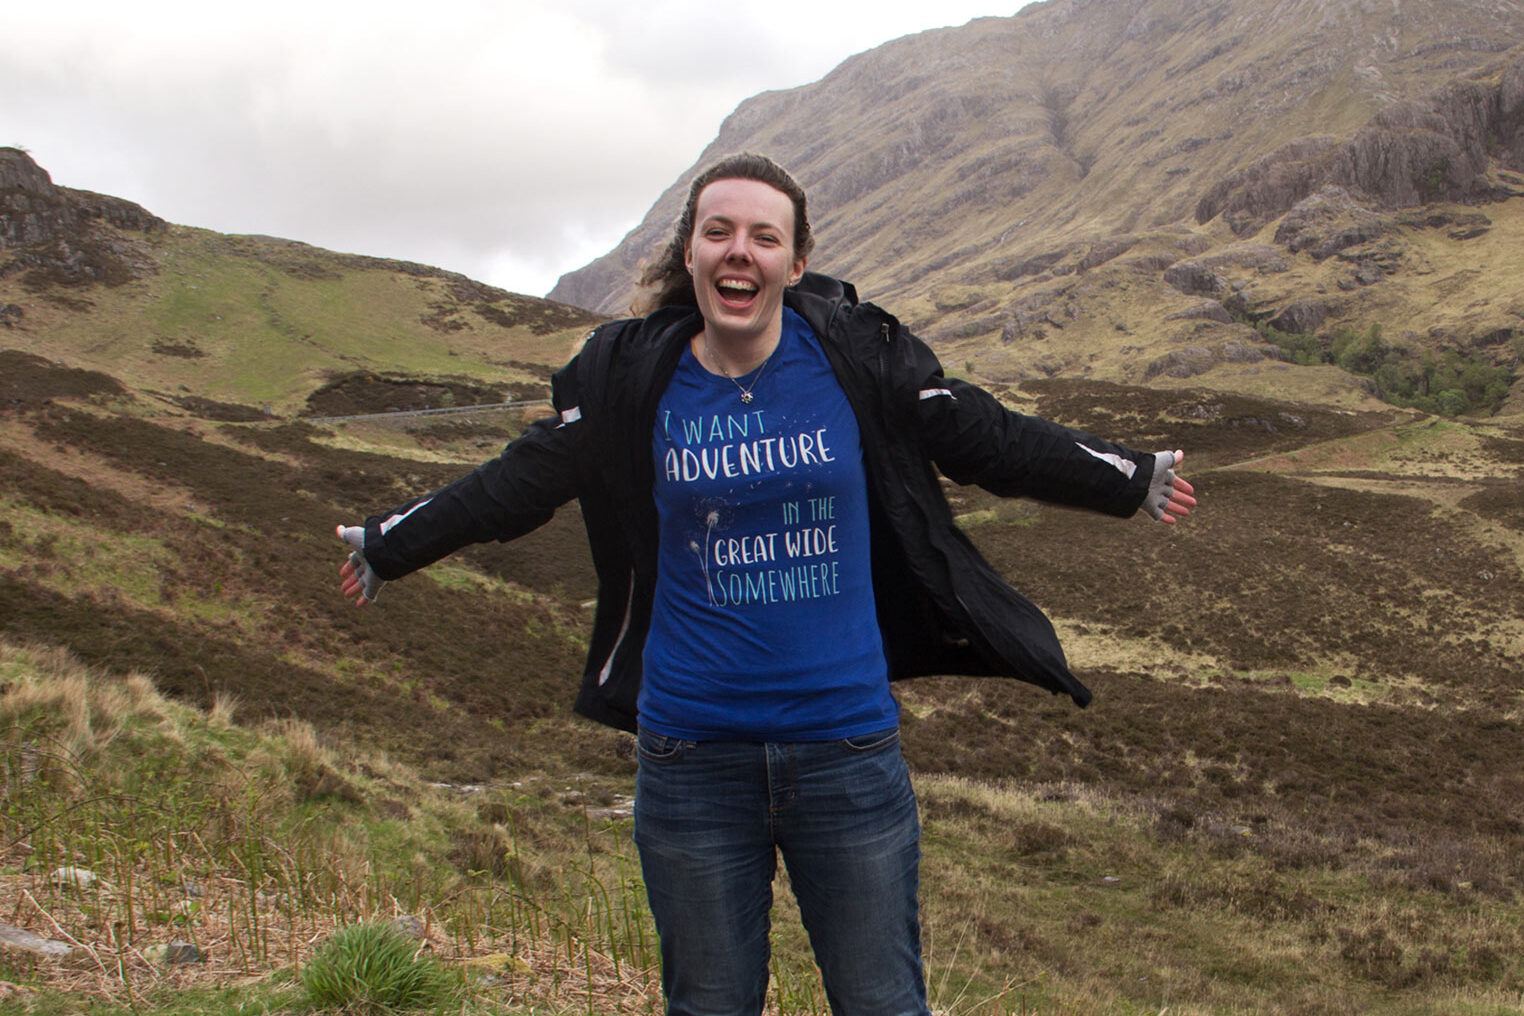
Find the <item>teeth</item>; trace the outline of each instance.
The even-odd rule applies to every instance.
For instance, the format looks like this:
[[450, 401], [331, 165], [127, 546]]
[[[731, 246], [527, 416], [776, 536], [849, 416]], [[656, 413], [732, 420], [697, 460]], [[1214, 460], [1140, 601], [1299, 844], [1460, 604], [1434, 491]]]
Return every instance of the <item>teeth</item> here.
[[723, 289], [730, 289], [745, 293], [751, 293], [756, 291], [757, 287], [753, 284], [744, 280], [725, 279], [717, 282], [717, 287]]

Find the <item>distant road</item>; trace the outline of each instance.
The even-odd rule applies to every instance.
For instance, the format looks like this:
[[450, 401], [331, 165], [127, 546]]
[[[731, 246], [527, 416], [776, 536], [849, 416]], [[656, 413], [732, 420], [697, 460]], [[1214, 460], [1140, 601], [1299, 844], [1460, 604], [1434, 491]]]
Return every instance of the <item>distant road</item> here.
[[338, 416], [314, 417], [298, 417], [309, 422], [340, 422], [372, 419], [468, 413], [518, 408], [536, 405], [551, 405], [551, 399], [537, 399], [533, 400], [521, 400], [501, 403], [417, 410], [407, 410]]

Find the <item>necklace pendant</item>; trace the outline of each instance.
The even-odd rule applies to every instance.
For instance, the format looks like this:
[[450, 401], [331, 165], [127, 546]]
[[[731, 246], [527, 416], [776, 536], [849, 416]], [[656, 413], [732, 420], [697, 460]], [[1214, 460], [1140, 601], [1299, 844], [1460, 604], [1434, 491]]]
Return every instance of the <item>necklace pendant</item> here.
[[742, 403], [749, 406], [753, 401], [754, 398], [752, 393], [748, 391], [742, 391], [740, 398]]

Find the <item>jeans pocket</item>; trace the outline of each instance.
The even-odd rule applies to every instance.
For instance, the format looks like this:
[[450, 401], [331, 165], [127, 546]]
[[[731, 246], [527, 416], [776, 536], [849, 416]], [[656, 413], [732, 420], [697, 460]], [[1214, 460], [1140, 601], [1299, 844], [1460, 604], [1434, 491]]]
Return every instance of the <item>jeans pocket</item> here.
[[842, 743], [849, 753], [866, 754], [887, 748], [897, 743], [899, 739], [899, 727], [872, 732], [842, 739]]
[[680, 758], [693, 743], [676, 738], [669, 737], [644, 730], [639, 730], [637, 738], [637, 752], [641, 760], [654, 763], [672, 762]]

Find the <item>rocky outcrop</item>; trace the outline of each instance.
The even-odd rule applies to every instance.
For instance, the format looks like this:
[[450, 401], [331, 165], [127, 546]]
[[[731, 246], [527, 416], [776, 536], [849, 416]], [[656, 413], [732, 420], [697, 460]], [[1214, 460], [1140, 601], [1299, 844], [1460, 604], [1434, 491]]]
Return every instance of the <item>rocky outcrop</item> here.
[[35, 287], [52, 284], [69, 286], [97, 282], [118, 284], [151, 274], [157, 269], [151, 254], [137, 234], [165, 229], [166, 223], [132, 201], [54, 185], [49, 174], [18, 148], [0, 148], [0, 251], [10, 249], [16, 253], [0, 263], [0, 276], [25, 272], [28, 284]]
[[[1254, 364], [1274, 355], [1273, 348], [1239, 339], [1230, 339], [1215, 346], [1194, 346], [1171, 352], [1151, 362], [1144, 371], [1144, 380], [1150, 380], [1161, 376], [1182, 379], [1200, 375], [1223, 363]], [[1251, 329], [1244, 328], [1245, 333], [1253, 334]]]
[[30, 246], [51, 242], [61, 235], [74, 233], [91, 222], [100, 221], [122, 230], [146, 232], [164, 228], [166, 223], [137, 204], [123, 199], [54, 185], [49, 174], [35, 163], [27, 153], [15, 148], [0, 148], [0, 248]]
[[15, 148], [0, 148], [0, 193], [15, 191], [23, 191], [33, 193], [45, 193], [54, 188], [49, 174], [35, 163], [26, 152]]
[[1164, 281], [1182, 293], [1188, 295], [1205, 295], [1219, 297], [1227, 292], [1229, 284], [1229, 278], [1202, 262], [1196, 261], [1183, 261], [1170, 266], [1164, 271]]
[[7, 924], [0, 924], [0, 950], [12, 950], [43, 957], [54, 958], [65, 956], [72, 952], [71, 947], [63, 942], [47, 939], [31, 931]]
[[1224, 305], [1216, 299], [1204, 301], [1182, 311], [1166, 316], [1165, 321], [1186, 320], [1200, 320], [1211, 321], [1223, 324], [1233, 324], [1233, 318]]
[[1372, 211], [1354, 200], [1347, 190], [1335, 185], [1328, 185], [1297, 204], [1284, 216], [1275, 233], [1274, 240], [1294, 253], [1306, 251], [1317, 260], [1324, 260], [1346, 249], [1379, 239], [1393, 229], [1394, 223], [1391, 218]]
[[1440, 201], [1477, 202], [1513, 194], [1487, 177], [1493, 157], [1505, 169], [1524, 170], [1524, 57], [1502, 67], [1496, 83], [1460, 81], [1423, 99], [1397, 103], [1377, 115], [1349, 141], [1320, 135], [1287, 144], [1221, 180], [1202, 197], [1196, 208], [1196, 222], [1205, 223], [1221, 215], [1237, 235], [1249, 234], [1330, 185], [1358, 195], [1361, 201], [1392, 209]]
[[1268, 323], [1279, 331], [1290, 334], [1309, 334], [1315, 332], [1331, 315], [1332, 309], [1327, 302], [1319, 300], [1298, 300], [1289, 304], [1271, 318]]
[[1221, 299], [1232, 291], [1234, 279], [1241, 276], [1280, 273], [1289, 270], [1289, 264], [1280, 250], [1272, 245], [1257, 243], [1242, 243], [1232, 245], [1219, 252], [1199, 258], [1180, 261], [1168, 267], [1164, 272], [1164, 281], [1182, 293], [1189, 295], [1203, 295]]

